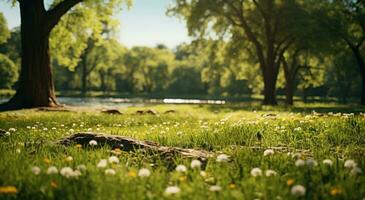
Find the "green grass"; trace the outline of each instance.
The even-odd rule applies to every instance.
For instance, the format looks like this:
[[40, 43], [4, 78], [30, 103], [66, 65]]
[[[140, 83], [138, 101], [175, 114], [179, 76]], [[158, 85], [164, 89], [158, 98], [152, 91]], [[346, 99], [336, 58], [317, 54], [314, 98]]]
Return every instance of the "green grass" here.
[[[218, 199], [365, 199], [365, 180], [364, 173], [352, 175], [351, 170], [344, 167], [344, 162], [349, 159], [356, 160], [358, 168], [365, 170], [365, 117], [359, 113], [365, 109], [357, 107], [312, 104], [289, 108], [285, 107], [278, 108], [234, 104], [221, 106], [154, 105], [156, 106], [126, 108], [122, 116], [112, 116], [95, 112], [73, 113], [55, 113], [30, 110], [0, 113], [0, 128], [4, 130], [17, 129], [8, 136], [0, 137], [0, 186], [13, 186], [17, 188], [17, 194], [0, 194], [0, 199]], [[209, 159], [205, 168], [206, 176], [200, 176], [200, 170], [190, 168], [191, 159], [175, 157], [173, 165], [158, 155], [147, 155], [141, 152], [129, 153], [121, 152], [119, 164], [110, 164], [105, 168], [101, 169], [97, 167], [99, 161], [114, 155], [108, 147], [92, 148], [65, 147], [56, 145], [53, 142], [72, 133], [71, 128], [75, 132], [91, 130], [98, 132], [134, 137], [138, 139], [154, 141], [167, 146], [203, 149], [219, 154], [224, 153], [230, 156], [230, 162], [218, 163], [215, 158]], [[48, 166], [55, 166], [59, 169], [68, 166], [74, 169], [81, 164], [86, 165], [86, 171], [82, 171], [79, 177], [67, 178], [59, 174], [50, 175], [46, 173]], [[314, 167], [305, 166], [301, 167], [295, 166], [296, 158], [292, 155], [297, 152], [301, 152], [301, 159], [315, 159], [319, 164]], [[154, 116], [134, 114], [137, 109], [154, 109], [161, 113], [174, 108], [178, 113]], [[281, 146], [291, 149], [290, 153], [277, 151], [271, 156], [263, 156], [264, 149]], [[291, 194], [292, 185], [303, 185], [306, 189], [305, 196], [297, 197]], [[356, 112], [354, 116], [321, 115], [312, 113], [312, 109], [318, 112]], [[176, 195], [167, 195], [163, 192], [169, 186], [178, 186], [182, 191]], [[136, 176], [140, 168], [148, 168], [152, 175], [146, 179]], [[256, 167], [262, 169], [264, 175], [254, 178], [249, 172]], [[174, 165], [183, 164], [188, 167], [188, 171], [184, 173], [174, 171]], [[265, 172], [268, 168], [277, 171], [277, 176], [266, 177]], [[113, 176], [104, 175], [107, 168], [113, 168], [117, 173]], [[41, 172], [38, 176], [32, 173], [32, 166], [40, 166]], [[218, 192], [208, 191], [211, 185], [219, 185], [222, 189]], [[321, 163], [325, 159], [331, 159], [334, 165], [330, 167]], [[268, 113], [276, 114], [276, 117], [262, 117]], [[260, 146], [262, 150], [251, 149], [252, 146]], [[258, 133], [263, 136], [260, 141], [257, 137]], [[73, 161], [66, 161], [68, 156], [72, 157]]]

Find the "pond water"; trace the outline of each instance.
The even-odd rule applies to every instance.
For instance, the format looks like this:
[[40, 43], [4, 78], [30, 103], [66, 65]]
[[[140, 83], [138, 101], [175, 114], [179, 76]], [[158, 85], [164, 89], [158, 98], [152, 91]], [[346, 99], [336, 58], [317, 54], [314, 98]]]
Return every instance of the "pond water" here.
[[[151, 104], [217, 104], [219, 105], [227, 103], [222, 100], [211, 100], [189, 99], [156, 99], [134, 98], [112, 98], [90, 97], [85, 98], [75, 97], [57, 97], [59, 103], [74, 106], [120, 106], [125, 107], [142, 105]], [[8, 99], [4, 98], [0, 98], [0, 103], [6, 102]]]

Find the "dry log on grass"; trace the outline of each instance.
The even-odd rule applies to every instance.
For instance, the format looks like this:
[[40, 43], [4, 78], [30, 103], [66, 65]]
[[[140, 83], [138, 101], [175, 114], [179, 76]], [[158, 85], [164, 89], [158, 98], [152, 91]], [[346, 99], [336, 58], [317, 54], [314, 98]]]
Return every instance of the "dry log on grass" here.
[[213, 156], [214, 154], [210, 152], [202, 150], [190, 149], [181, 148], [175, 147], [170, 147], [162, 146], [154, 142], [146, 141], [139, 140], [127, 137], [112, 135], [99, 134], [88, 132], [83, 133], [78, 133], [62, 139], [56, 143], [68, 146], [71, 145], [80, 144], [84, 146], [89, 146], [89, 142], [92, 140], [96, 140], [98, 146], [100, 147], [105, 145], [110, 146], [114, 149], [117, 148], [123, 151], [129, 151], [142, 150], [148, 153], [155, 153], [165, 157], [169, 157], [173, 156], [178, 155], [185, 157], [197, 158], [201, 160], [205, 160], [208, 158]]

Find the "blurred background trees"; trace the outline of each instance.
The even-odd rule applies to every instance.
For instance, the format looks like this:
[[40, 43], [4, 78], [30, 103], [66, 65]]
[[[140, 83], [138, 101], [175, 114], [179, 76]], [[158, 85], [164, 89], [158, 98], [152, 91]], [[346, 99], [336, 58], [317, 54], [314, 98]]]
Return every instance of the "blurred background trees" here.
[[[176, 0], [168, 10], [168, 15], [183, 18], [194, 41], [182, 44], [171, 50], [162, 44], [151, 47], [139, 47], [127, 48], [116, 39], [118, 24], [108, 15], [99, 15], [98, 23], [87, 21], [74, 25], [73, 20], [82, 20], [95, 15], [95, 11], [91, 12], [75, 9], [62, 20], [52, 33], [50, 44], [54, 77], [56, 90], [63, 94], [71, 93], [75, 95], [88, 96], [97, 91], [106, 96], [136, 96], [145, 95], [167, 97], [207, 97], [248, 99], [262, 96], [263, 103], [275, 105], [277, 97], [288, 105], [292, 105], [295, 101], [301, 99], [306, 102], [314, 98], [325, 100], [336, 100], [342, 103], [352, 102], [363, 98], [365, 85], [364, 79], [365, 31], [365, 10], [363, 1], [343, 0], [328, 1], [296, 0], [282, 0], [278, 1], [264, 0], [247, 1], [243, 0]], [[20, 64], [20, 31], [18, 27], [8, 31], [5, 18], [0, 14], [0, 89], [16, 88]], [[68, 41], [62, 44], [58, 42], [61, 37]]]

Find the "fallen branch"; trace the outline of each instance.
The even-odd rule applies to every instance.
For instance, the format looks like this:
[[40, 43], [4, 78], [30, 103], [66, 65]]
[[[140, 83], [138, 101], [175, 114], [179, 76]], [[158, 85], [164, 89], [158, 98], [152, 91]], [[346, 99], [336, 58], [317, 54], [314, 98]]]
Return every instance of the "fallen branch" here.
[[150, 153], [155, 153], [159, 154], [163, 156], [168, 156], [168, 157], [176, 155], [180, 155], [184, 157], [198, 158], [202, 160], [206, 160], [206, 159], [215, 155], [210, 152], [202, 150], [190, 149], [181, 148], [175, 147], [171, 147], [161, 146], [156, 143], [148, 141], [143, 141], [127, 137], [120, 136], [114, 135], [96, 134], [96, 133], [87, 132], [85, 133], [78, 133], [62, 139], [56, 143], [68, 146], [71, 145], [80, 144], [84, 146], [89, 146], [89, 142], [94, 139], [97, 143], [97, 146], [106, 146], [104, 145], [110, 146], [114, 149], [118, 148], [123, 151], [128, 151], [143, 150]]

